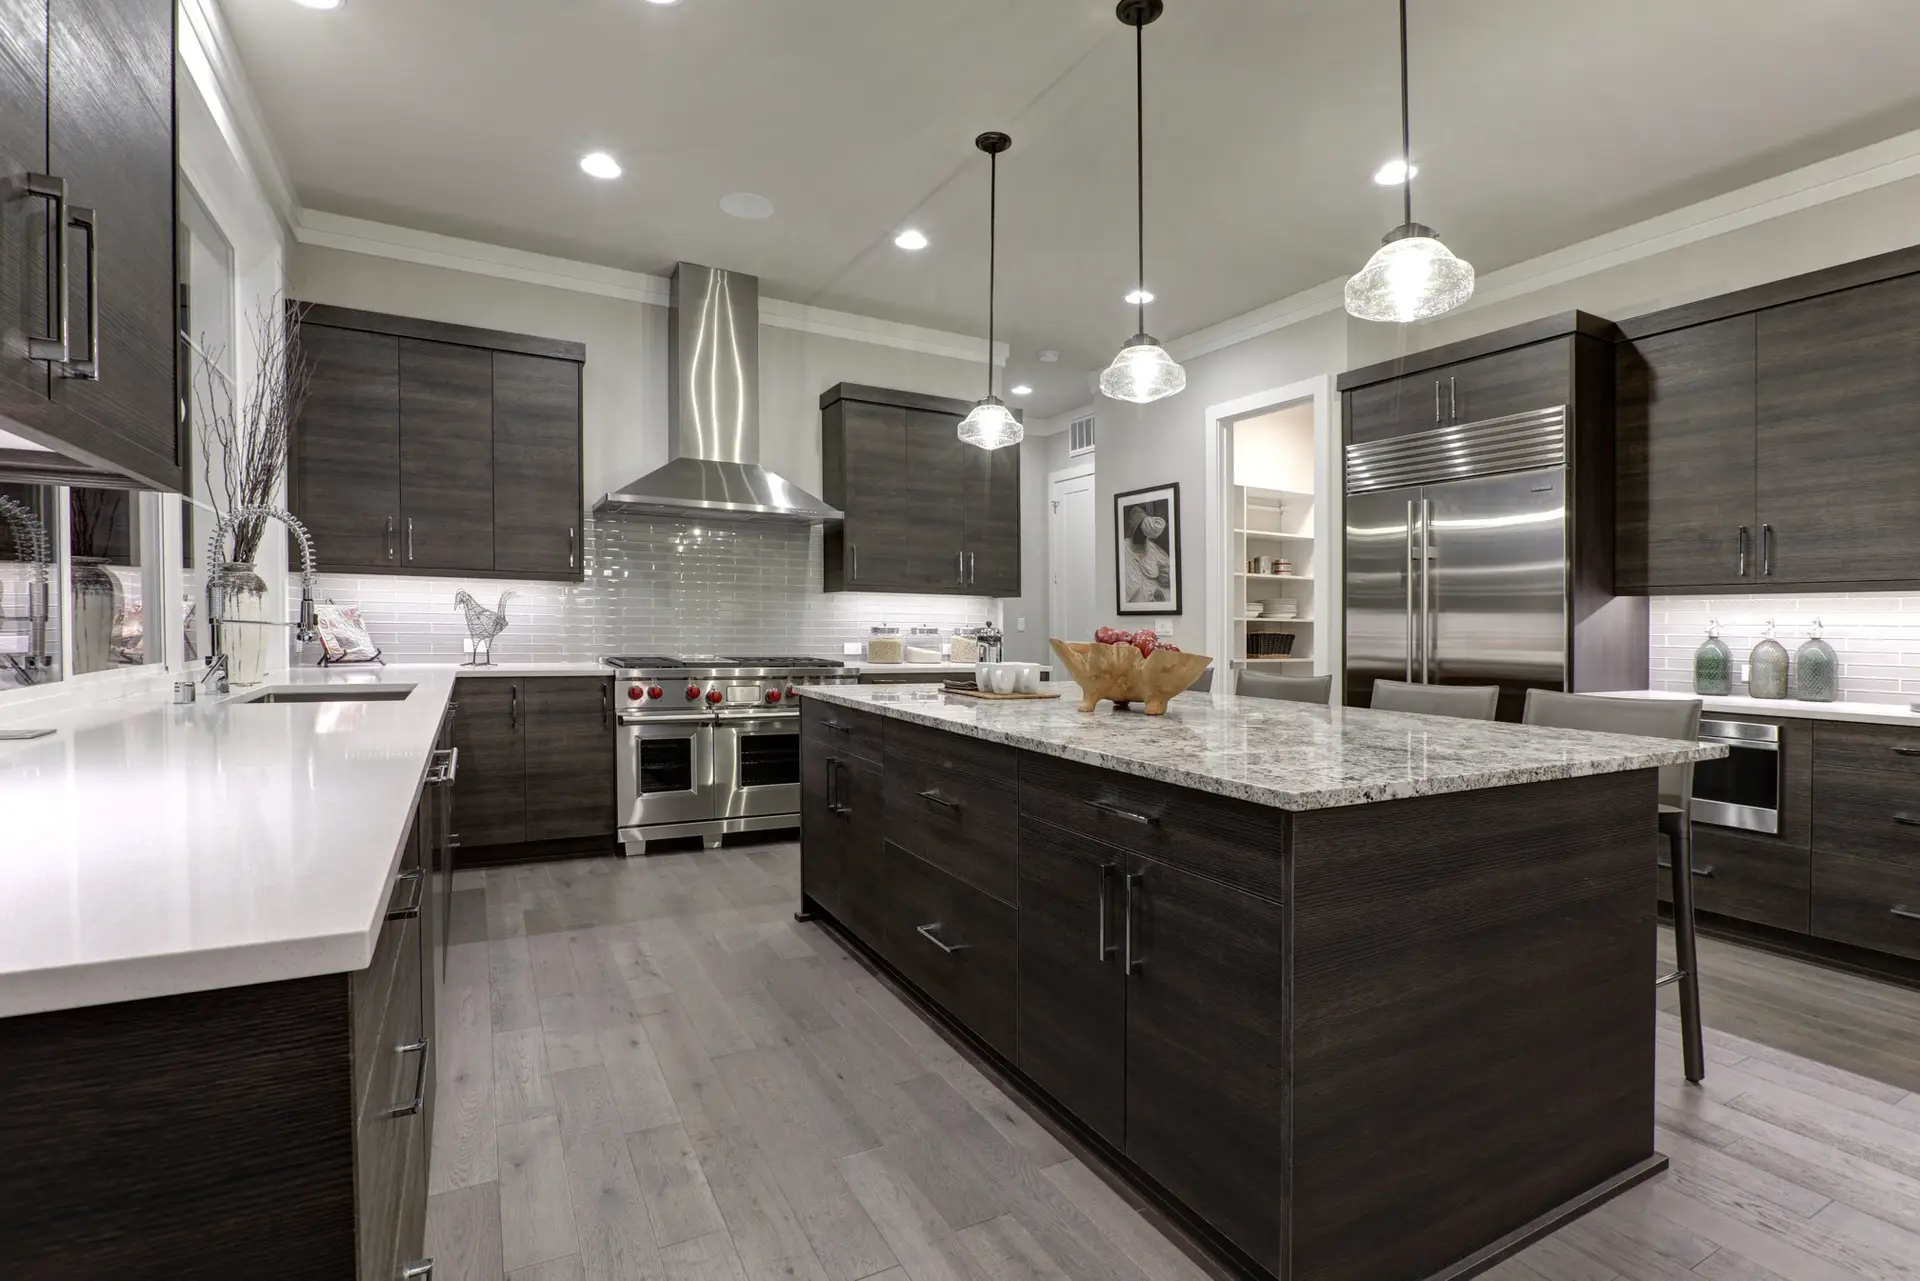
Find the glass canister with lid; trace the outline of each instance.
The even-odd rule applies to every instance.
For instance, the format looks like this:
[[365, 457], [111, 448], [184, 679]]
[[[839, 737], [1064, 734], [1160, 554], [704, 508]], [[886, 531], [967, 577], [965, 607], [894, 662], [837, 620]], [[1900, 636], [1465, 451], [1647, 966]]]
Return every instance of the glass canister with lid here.
[[898, 664], [904, 662], [904, 645], [897, 627], [885, 624], [879, 624], [870, 628], [865, 650], [866, 662], [880, 664]]
[[939, 628], [931, 625], [919, 625], [909, 628], [906, 639], [904, 655], [906, 663], [935, 664], [940, 662], [944, 636]]
[[1805, 701], [1833, 702], [1837, 695], [1837, 656], [1832, 646], [1822, 638], [1823, 627], [1820, 618], [1812, 621], [1810, 637], [1795, 653], [1793, 676], [1794, 697]]
[[1728, 647], [1720, 637], [1720, 624], [1718, 618], [1709, 621], [1707, 640], [1695, 651], [1693, 668], [1693, 686], [1695, 694], [1724, 696], [1732, 693], [1732, 656]]
[[1788, 693], [1789, 661], [1787, 650], [1774, 638], [1775, 624], [1770, 618], [1765, 625], [1763, 639], [1755, 645], [1750, 656], [1749, 693], [1753, 698], [1768, 699], [1785, 699]]
[[950, 661], [956, 664], [970, 665], [981, 661], [978, 629], [963, 627], [955, 628], [949, 643]]

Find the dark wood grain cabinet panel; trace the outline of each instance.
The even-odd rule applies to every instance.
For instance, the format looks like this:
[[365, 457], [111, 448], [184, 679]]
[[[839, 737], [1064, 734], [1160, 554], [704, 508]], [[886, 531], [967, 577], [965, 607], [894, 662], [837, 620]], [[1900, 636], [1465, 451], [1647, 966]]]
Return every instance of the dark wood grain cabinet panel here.
[[1920, 862], [1895, 863], [1815, 849], [1813, 867], [1812, 930], [1817, 937], [1920, 960]]
[[[1812, 861], [1810, 850], [1716, 827], [1695, 824], [1692, 855], [1695, 907], [1701, 911], [1805, 934], [1810, 928]], [[1671, 864], [1662, 846], [1658, 895], [1661, 902], [1671, 902]]]
[[23, 196], [28, 175], [46, 172], [47, 162], [46, 134], [48, 89], [46, 0], [0, 0], [0, 187], [10, 195], [0, 202], [0, 376], [22, 387], [27, 397], [44, 399], [48, 393], [48, 364], [28, 357], [29, 339], [48, 335], [47, 281], [52, 255], [48, 233], [49, 211], [47, 201]]
[[400, 431], [401, 561], [412, 570], [458, 570], [474, 566], [477, 549], [490, 549], [494, 536], [494, 486], [492, 404], [492, 354], [483, 350], [415, 339], [399, 339]]
[[305, 523], [325, 564], [355, 568], [394, 567], [398, 564], [401, 505], [399, 340], [394, 337], [305, 323], [300, 336], [312, 369], [309, 393], [292, 444], [292, 501], [295, 513]]
[[1346, 393], [1344, 414], [1347, 439], [1354, 444], [1394, 438], [1443, 425], [1445, 420], [1441, 386], [1431, 375], [1417, 375], [1361, 387]]
[[552, 677], [528, 679], [524, 684], [525, 840], [536, 841], [609, 836], [616, 830], [612, 683], [609, 678]]
[[933, 865], [889, 843], [888, 934], [893, 961], [918, 986], [994, 1049], [1010, 1057], [1016, 1052], [1015, 996], [1016, 986], [1016, 914], [1013, 908], [950, 876]]
[[571, 361], [496, 351], [493, 355], [493, 444], [494, 570], [543, 575], [571, 575], [579, 572], [582, 561], [581, 367]]
[[907, 585], [926, 591], [961, 591], [966, 585], [965, 552], [965, 525], [970, 489], [966, 478], [978, 449], [957, 439], [957, 416], [910, 408], [906, 415], [907, 501], [913, 519], [907, 531], [908, 554]]
[[1913, 410], [1920, 393], [1920, 276], [1909, 276], [1808, 299], [1760, 312], [1757, 324], [1757, 509], [1762, 528], [1757, 581], [1762, 584], [1809, 585], [1913, 581], [1917, 576], [1910, 532], [1920, 520], [1920, 434], [1913, 431]]
[[1615, 572], [1618, 590], [1747, 585], [1758, 573], [1754, 472], [1757, 445], [1755, 429], [1756, 320], [1749, 314], [1621, 344], [1616, 349], [1616, 479]]
[[463, 850], [491, 846], [521, 844], [527, 840], [526, 779], [526, 706], [522, 680], [506, 677], [467, 677], [457, 681], [454, 743], [460, 754], [453, 798], [453, 832]]
[[1363, 443], [1570, 403], [1571, 338], [1561, 338], [1460, 361], [1439, 369], [1352, 388], [1346, 394], [1346, 439], [1352, 443]]
[[913, 513], [907, 492], [906, 411], [903, 407], [842, 399], [823, 413], [823, 439], [826, 500], [846, 513], [845, 520], [827, 530], [827, 590], [898, 588], [909, 581], [911, 560], [908, 538]]
[[976, 594], [1001, 597], [1021, 594], [1021, 508], [1020, 455], [1017, 446], [988, 451], [967, 447], [976, 457], [968, 458], [966, 503], [963, 519], [963, 548], [967, 555], [967, 587]]
[[1015, 840], [1016, 787], [1014, 779], [1015, 749], [892, 720], [886, 724], [886, 810], [888, 839], [951, 875], [1004, 902], [1014, 902], [1017, 891]]

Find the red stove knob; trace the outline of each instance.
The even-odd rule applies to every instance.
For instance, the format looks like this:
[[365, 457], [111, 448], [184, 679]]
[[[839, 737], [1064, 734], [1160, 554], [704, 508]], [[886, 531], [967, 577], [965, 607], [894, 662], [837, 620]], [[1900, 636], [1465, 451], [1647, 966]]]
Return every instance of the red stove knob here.
[[652, 699], [659, 699], [663, 697], [664, 691], [661, 686], [655, 685], [649, 688], [648, 693], [648, 697]]
[[713, 689], [708, 692], [706, 696], [707, 700], [710, 704], [717, 704], [723, 701], [725, 696], [722, 690], [718, 689]]
[[793, 686], [789, 685], [785, 691], [785, 697], [789, 699], [796, 697], [796, 692]]
[[686, 698], [690, 701], [699, 699], [701, 692], [699, 685], [690, 684], [686, 690]]
[[641, 687], [637, 686], [630, 686], [627, 692], [628, 699], [637, 701], [643, 697], [643, 693]]
[[765, 694], [766, 701], [770, 704], [778, 704], [782, 698], [782, 692], [778, 689], [769, 689]]

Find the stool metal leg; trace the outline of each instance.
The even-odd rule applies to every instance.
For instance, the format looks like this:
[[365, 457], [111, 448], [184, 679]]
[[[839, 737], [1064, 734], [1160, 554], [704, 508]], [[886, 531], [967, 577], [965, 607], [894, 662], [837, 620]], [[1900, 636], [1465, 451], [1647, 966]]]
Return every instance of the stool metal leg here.
[[1683, 817], [1670, 838], [1672, 849], [1671, 871], [1675, 938], [1685, 1074], [1689, 1082], [1700, 1083], [1705, 1077], [1704, 1041], [1699, 989], [1699, 974], [1692, 886], [1691, 823]]

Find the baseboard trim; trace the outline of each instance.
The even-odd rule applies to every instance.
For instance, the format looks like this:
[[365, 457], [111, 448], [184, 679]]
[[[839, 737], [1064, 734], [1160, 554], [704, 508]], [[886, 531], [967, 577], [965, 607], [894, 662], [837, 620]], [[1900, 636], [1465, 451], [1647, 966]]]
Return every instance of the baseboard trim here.
[[454, 866], [456, 871], [495, 866], [563, 860], [598, 855], [615, 855], [621, 850], [617, 837], [611, 833], [601, 836], [484, 846], [458, 846], [455, 853]]
[[1584, 1215], [1593, 1209], [1669, 1168], [1669, 1158], [1657, 1152], [1596, 1186], [1585, 1191], [1479, 1251], [1429, 1276], [1425, 1281], [1461, 1281], [1481, 1274]]
[[[1920, 991], [1920, 963], [1894, 955], [1776, 927], [1761, 925], [1696, 909], [1696, 931], [1702, 936], [1735, 943], [1842, 972]], [[1659, 903], [1659, 920], [1670, 925], [1673, 919], [1670, 903]]]

